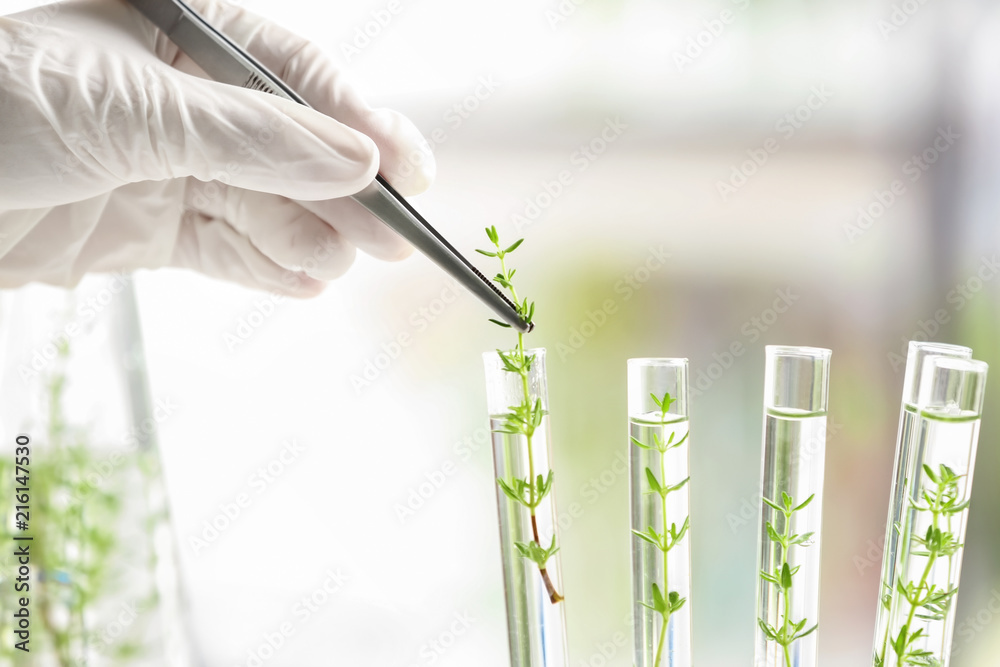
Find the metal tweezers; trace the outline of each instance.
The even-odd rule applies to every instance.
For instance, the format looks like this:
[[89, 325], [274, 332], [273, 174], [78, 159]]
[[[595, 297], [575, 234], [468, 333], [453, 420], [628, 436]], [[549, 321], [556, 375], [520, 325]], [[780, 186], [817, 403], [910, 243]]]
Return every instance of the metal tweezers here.
[[[211, 77], [216, 81], [269, 93], [309, 106], [301, 96], [193, 10], [182, 0], [128, 0]], [[530, 331], [532, 326], [520, 317], [517, 307], [441, 235], [380, 175], [372, 183], [352, 197], [381, 221], [396, 232], [463, 285], [496, 313], [503, 321], [522, 332]]]

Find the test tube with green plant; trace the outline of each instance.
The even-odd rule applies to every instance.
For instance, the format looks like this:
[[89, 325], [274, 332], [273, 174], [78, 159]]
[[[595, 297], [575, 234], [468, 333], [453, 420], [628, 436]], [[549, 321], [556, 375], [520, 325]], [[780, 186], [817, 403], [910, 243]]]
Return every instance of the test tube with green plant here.
[[899, 533], [893, 589], [888, 599], [889, 615], [887, 638], [876, 650], [873, 660], [874, 667], [949, 667], [962, 561], [988, 365], [980, 361], [942, 356], [929, 356], [924, 360], [916, 406], [916, 418], [903, 491], [907, 504], [897, 525], [891, 528]]
[[970, 359], [973, 351], [968, 347], [924, 341], [910, 341], [906, 360], [899, 422], [892, 475], [889, 508], [885, 534], [879, 603], [877, 609], [873, 659], [875, 665], [883, 664], [890, 640], [889, 615], [897, 580], [896, 571], [900, 531], [903, 515], [908, 509], [909, 503], [905, 494], [908, 476], [914, 475], [910, 458], [918, 453], [914, 442], [917, 437], [917, 427], [920, 422], [919, 409], [917, 408], [919, 387], [925, 360], [933, 355]]
[[806, 347], [766, 346], [763, 450], [762, 454], [760, 524], [757, 576], [758, 580], [755, 649], [755, 667], [817, 667], [818, 651], [821, 517], [826, 439], [830, 350]]
[[689, 531], [689, 479], [688, 360], [680, 358], [642, 358], [628, 360], [628, 396], [630, 471], [633, 632], [635, 667], [691, 667], [691, 561]]
[[[551, 456], [545, 349], [525, 349], [523, 333], [518, 332], [515, 347], [484, 353], [487, 388], [487, 398], [493, 449], [510, 657], [512, 667], [564, 667], [568, 665], [564, 609], [553, 486], [555, 477], [550, 464]], [[499, 261], [499, 271], [493, 279], [509, 294], [523, 320], [531, 324], [535, 313], [534, 303], [519, 296], [513, 282], [516, 270], [509, 266], [508, 258], [521, 244], [521, 240], [503, 246], [494, 227], [485, 230], [493, 248], [477, 251]], [[490, 320], [499, 327], [510, 328], [506, 323]]]

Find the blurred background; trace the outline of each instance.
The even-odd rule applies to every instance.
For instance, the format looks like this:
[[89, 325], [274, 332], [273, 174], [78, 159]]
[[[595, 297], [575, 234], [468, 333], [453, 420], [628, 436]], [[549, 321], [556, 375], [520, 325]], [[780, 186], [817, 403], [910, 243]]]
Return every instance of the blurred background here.
[[[246, 0], [240, 4], [306, 35], [342, 64], [373, 105], [396, 107], [416, 121], [438, 157], [437, 183], [415, 206], [464, 252], [485, 245], [484, 225], [526, 242], [514, 257], [521, 289], [538, 303], [532, 345], [548, 347], [556, 496], [560, 509], [579, 503], [578, 516], [562, 516], [562, 561], [573, 666], [629, 665], [628, 482], [618, 463], [626, 454], [625, 359], [637, 356], [688, 356], [692, 383], [692, 507], [694, 648], [699, 667], [748, 665], [752, 656], [764, 344], [813, 345], [833, 349], [825, 499], [820, 650], [824, 667], [864, 665], [870, 656], [906, 342], [922, 338], [970, 345], [977, 357], [1000, 369], [1000, 187], [1000, 5], [984, 0], [808, 3], [794, 0], [560, 0], [472, 3], [459, 0], [364, 0], [336, 3]], [[159, 432], [192, 627], [205, 665], [505, 665], [507, 657], [494, 487], [486, 421], [482, 352], [512, 341], [485, 320], [490, 314], [421, 256], [393, 265], [359, 257], [355, 267], [316, 299], [296, 303], [178, 271], [140, 272], [136, 283], [154, 398], [177, 404]], [[997, 372], [987, 390], [952, 667], [993, 666], [999, 653], [1000, 547], [1000, 462]], [[294, 632], [262, 662], [261, 647], [287, 622]], [[228, 526], [213, 533], [210, 523], [229, 512]]]

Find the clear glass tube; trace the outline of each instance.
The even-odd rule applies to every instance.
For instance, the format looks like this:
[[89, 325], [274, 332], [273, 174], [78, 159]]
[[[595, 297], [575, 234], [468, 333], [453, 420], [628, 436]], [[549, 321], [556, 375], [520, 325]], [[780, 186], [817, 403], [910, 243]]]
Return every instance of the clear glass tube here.
[[925, 360], [931, 355], [970, 359], [973, 351], [967, 347], [932, 342], [910, 341], [905, 368], [899, 423], [894, 459], [889, 506], [883, 554], [879, 604], [877, 610], [875, 635], [873, 653], [875, 665], [881, 664], [884, 658], [889, 636], [889, 615], [891, 599], [896, 583], [895, 570], [901, 518], [908, 504], [905, 494], [905, 481], [910, 467], [907, 458], [913, 451], [913, 441], [916, 435], [918, 390]]
[[[525, 360], [530, 360], [530, 367], [524, 374], [510, 370], [511, 366], [496, 352], [485, 353], [487, 396], [493, 447], [509, 645], [511, 667], [568, 667], [568, 657], [559, 555], [555, 504], [553, 496], [545, 349], [529, 349], [524, 352]], [[518, 355], [516, 350], [504, 355]], [[525, 430], [524, 424], [534, 424]]]
[[755, 638], [755, 667], [816, 667], [818, 659], [818, 626], [820, 571], [820, 543], [829, 379], [830, 350], [810, 347], [766, 346], [763, 447], [761, 479], [761, 519], [758, 556], [757, 626]]
[[688, 360], [680, 358], [646, 358], [628, 360], [628, 407], [629, 425], [633, 630], [635, 667], [691, 667], [691, 562], [689, 532], [689, 469]]
[[[0, 665], [39, 666], [188, 665], [192, 659], [181, 616], [180, 588], [175, 573], [175, 554], [156, 438], [156, 423], [169, 417], [171, 406], [155, 408], [149, 400], [141, 338], [130, 276], [89, 276], [73, 291], [38, 285], [0, 292], [0, 544], [0, 609]], [[23, 595], [30, 601], [30, 653], [19, 651], [11, 621]], [[18, 592], [6, 576], [14, 571], [13, 544], [28, 545], [29, 590]]]
[[907, 463], [903, 494], [907, 503], [901, 515], [895, 570], [896, 581], [890, 600], [888, 640], [882, 653], [874, 656], [874, 665], [898, 667], [914, 665], [948, 667], [955, 623], [961, 566], [988, 365], [980, 361], [932, 355], [924, 359], [917, 396], [914, 435], [909, 451], [904, 456]]

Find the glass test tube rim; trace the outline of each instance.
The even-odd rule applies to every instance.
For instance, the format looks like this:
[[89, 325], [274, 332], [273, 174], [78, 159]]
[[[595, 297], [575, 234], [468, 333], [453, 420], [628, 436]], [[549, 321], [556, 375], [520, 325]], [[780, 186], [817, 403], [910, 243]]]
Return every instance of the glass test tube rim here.
[[[667, 414], [675, 418], [664, 423], [676, 423], [690, 418], [690, 411], [688, 385], [690, 366], [689, 357], [637, 357], [627, 359], [626, 366], [627, 391], [631, 390], [632, 372], [639, 372], [644, 369], [672, 369], [682, 374], [683, 382], [683, 387], [678, 387], [678, 391], [672, 408], [677, 405], [677, 409], [672, 409]], [[646, 421], [644, 412], [633, 410], [632, 405], [628, 404], [627, 409], [630, 419], [642, 422]], [[650, 423], [663, 424], [659, 419]]]
[[689, 359], [686, 357], [637, 357], [627, 359], [627, 365], [630, 366], [670, 367], [681, 367], [689, 365]]
[[[765, 348], [764, 399], [764, 413], [789, 418], [799, 419], [825, 415], [828, 413], [830, 369], [832, 349], [810, 346], [768, 345]], [[820, 365], [822, 376], [819, 386], [820, 402], [822, 406], [820, 409], [809, 409], [778, 405], [776, 399], [779, 393], [777, 387], [779, 381], [787, 379], [786, 375], [777, 376], [778, 359], [796, 359], [813, 362]]]
[[769, 345], [765, 345], [765, 355], [786, 356], [799, 356], [817, 359], [826, 359], [832, 357], [832, 349], [809, 346]]
[[[497, 390], [494, 381], [507, 375], [516, 377], [519, 375], [506, 370], [499, 353], [507, 353], [514, 350], [493, 349], [482, 352], [485, 370], [487, 414], [492, 418], [501, 416], [510, 410], [511, 402], [506, 399], [506, 395], [503, 389]], [[547, 353], [547, 347], [536, 347], [524, 349], [524, 357], [533, 359], [531, 368], [528, 372], [529, 385], [533, 380], [539, 384], [534, 387], [539, 397], [544, 397], [544, 406], [547, 410], [549, 402], [547, 373], [542, 373], [539, 369], [546, 365]]]
[[[971, 421], [982, 417], [985, 397], [985, 387], [989, 366], [987, 362], [970, 358], [941, 355], [927, 355], [924, 360], [924, 365], [918, 385], [918, 396], [913, 406], [920, 415], [933, 419], [945, 421]], [[955, 413], [956, 404], [936, 405], [922, 394], [929, 390], [924, 387], [938, 368], [965, 374], [981, 376], [977, 390], [977, 405], [972, 409], [959, 409]]]
[[[917, 404], [919, 397], [919, 390], [924, 366], [930, 357], [942, 357], [964, 359], [972, 359], [973, 350], [969, 347], [960, 345], [930, 341], [920, 341], [910, 340], [908, 347], [906, 364], [904, 370], [903, 389], [901, 399], [902, 406]], [[913, 359], [913, 364], [909, 363]]]

